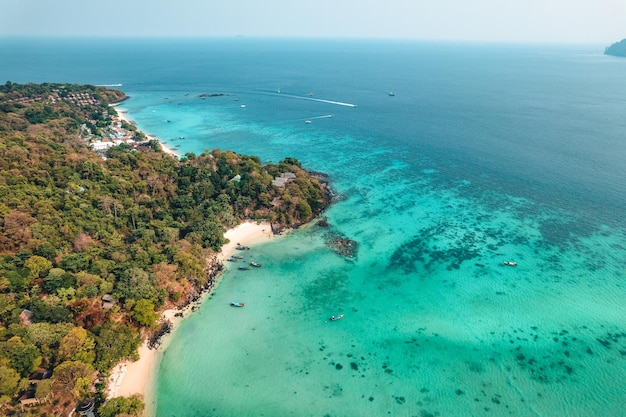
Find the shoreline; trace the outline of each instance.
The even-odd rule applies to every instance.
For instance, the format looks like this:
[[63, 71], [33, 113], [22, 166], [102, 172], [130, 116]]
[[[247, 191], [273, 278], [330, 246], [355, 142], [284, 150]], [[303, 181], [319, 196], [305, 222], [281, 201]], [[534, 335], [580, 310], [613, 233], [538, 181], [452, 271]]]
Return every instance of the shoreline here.
[[[160, 355], [166, 348], [180, 322], [197, 307], [197, 303], [191, 303], [182, 310], [174, 308], [161, 312], [161, 320], [170, 320], [172, 332], [165, 336], [158, 348], [152, 350], [148, 346], [148, 340], [144, 338], [143, 342], [138, 350], [139, 360], [132, 362], [127, 360], [119, 363], [113, 368], [107, 381], [106, 398], [109, 399], [122, 396], [126, 397], [136, 394], [142, 395], [146, 410], [146, 415], [151, 415], [149, 411], [153, 403], [152, 386], [156, 376], [156, 371]], [[248, 246], [260, 243], [278, 237], [272, 233], [270, 224], [266, 222], [252, 222], [246, 221], [235, 227], [226, 231], [224, 235], [229, 240], [217, 255], [219, 261], [223, 262], [236, 251], [235, 247], [242, 241]], [[208, 291], [203, 294], [198, 304], [202, 304], [213, 291]]]
[[[111, 107], [114, 107], [117, 113], [119, 118], [124, 121], [135, 126], [139, 130], [135, 122], [129, 118], [127, 110], [121, 108], [118, 106], [122, 103], [111, 104]], [[158, 141], [164, 153], [180, 158], [180, 155], [173, 149], [164, 144], [163, 141], [159, 140], [156, 136], [147, 134], [148, 133], [143, 132], [148, 139]]]

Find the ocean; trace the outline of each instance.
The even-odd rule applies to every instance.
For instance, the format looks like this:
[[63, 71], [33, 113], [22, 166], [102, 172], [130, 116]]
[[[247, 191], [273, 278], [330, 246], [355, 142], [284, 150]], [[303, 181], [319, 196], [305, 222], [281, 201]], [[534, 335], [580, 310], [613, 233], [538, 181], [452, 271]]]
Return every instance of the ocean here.
[[[264, 265], [252, 271], [227, 270], [216, 291], [197, 312], [183, 321], [162, 356], [149, 407], [157, 417], [202, 416], [422, 416], [626, 416], [626, 249], [626, 59], [604, 56], [602, 45], [531, 45], [359, 40], [283, 40], [238, 38], [234, 39], [79, 40], [0, 39], [0, 79], [15, 82], [63, 82], [116, 85], [131, 97], [122, 106], [142, 130], [159, 138], [182, 155], [218, 148], [261, 157], [262, 162], [278, 162], [286, 157], [297, 157], [306, 168], [327, 173], [338, 199], [324, 215], [331, 227], [308, 225], [283, 238], [253, 247], [246, 256]], [[336, 254], [326, 243], [332, 235], [357, 241], [356, 257], [349, 259]], [[246, 302], [244, 309], [229, 308], [230, 301]], [[344, 314], [342, 321], [328, 321], [333, 314]], [[504, 266], [504, 261], [517, 261], [517, 267]]]

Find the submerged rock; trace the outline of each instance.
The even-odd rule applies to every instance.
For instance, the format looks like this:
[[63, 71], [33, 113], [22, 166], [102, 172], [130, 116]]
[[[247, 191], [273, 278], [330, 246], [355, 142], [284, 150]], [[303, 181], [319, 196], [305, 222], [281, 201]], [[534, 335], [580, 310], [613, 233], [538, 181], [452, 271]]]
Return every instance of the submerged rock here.
[[327, 236], [326, 245], [331, 247], [335, 253], [345, 257], [352, 258], [356, 257], [357, 249], [357, 242], [346, 237], [339, 233], [335, 232], [329, 232]]

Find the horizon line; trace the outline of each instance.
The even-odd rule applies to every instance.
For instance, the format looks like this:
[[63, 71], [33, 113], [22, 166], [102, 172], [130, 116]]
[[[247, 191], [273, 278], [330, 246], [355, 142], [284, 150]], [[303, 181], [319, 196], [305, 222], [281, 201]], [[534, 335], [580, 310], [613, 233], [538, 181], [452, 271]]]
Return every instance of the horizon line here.
[[347, 41], [378, 42], [404, 42], [427, 43], [449, 43], [472, 44], [490, 44], [531, 45], [568, 45], [577, 46], [588, 45], [610, 45], [621, 40], [605, 41], [609, 43], [601, 43], [601, 41], [566, 41], [544, 40], [515, 40], [511, 39], [505, 40], [481, 39], [441, 38], [385, 37], [309, 36], [266, 36], [234, 35], [90, 35], [86, 36], [77, 34], [59, 35], [48, 35], [38, 34], [34, 35], [18, 34], [0, 34], [0, 40], [20, 39], [25, 40], [31, 39], [36, 40], [102, 40], [106, 41], [125, 40], [140, 40], [144, 41], [155, 40], [252, 40], [279, 41]]

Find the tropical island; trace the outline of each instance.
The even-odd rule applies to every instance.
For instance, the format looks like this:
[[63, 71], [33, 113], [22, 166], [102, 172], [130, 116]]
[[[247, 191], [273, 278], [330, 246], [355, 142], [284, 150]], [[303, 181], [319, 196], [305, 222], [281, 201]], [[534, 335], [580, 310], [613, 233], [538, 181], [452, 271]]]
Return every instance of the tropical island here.
[[613, 44], [606, 48], [604, 54], [613, 56], [626, 57], [626, 39], [624, 39], [620, 41]]
[[143, 340], [156, 340], [170, 327], [160, 320], [160, 311], [187, 306], [213, 285], [223, 266], [217, 254], [228, 241], [224, 233], [245, 221], [266, 221], [275, 233], [307, 223], [329, 206], [331, 193], [322, 174], [309, 172], [294, 158], [263, 165], [259, 158], [216, 149], [199, 155], [189, 153], [179, 157], [164, 151], [159, 142], [139, 131], [134, 124], [121, 118], [113, 105], [127, 98], [122, 91], [87, 85], [57, 84], [16, 84], [9, 82], [0, 86], [0, 292], [0, 414], [27, 416], [67, 415], [82, 399], [91, 398], [100, 416], [142, 415], [144, 405], [140, 396], [108, 398], [105, 392], [111, 369], [123, 360], [134, 360]]

